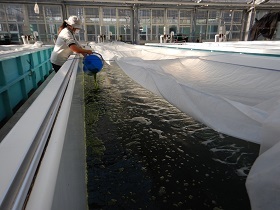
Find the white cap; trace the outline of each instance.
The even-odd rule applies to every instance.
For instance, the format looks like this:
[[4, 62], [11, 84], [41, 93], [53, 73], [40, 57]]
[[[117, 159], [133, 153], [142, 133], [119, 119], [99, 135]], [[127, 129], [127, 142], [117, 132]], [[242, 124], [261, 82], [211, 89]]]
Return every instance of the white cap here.
[[81, 20], [77, 18], [79, 17], [76, 16], [70, 16], [67, 21], [66, 19], [65, 22], [69, 25], [74, 27], [75, 28], [80, 28], [78, 29], [82, 28], [81, 24]]

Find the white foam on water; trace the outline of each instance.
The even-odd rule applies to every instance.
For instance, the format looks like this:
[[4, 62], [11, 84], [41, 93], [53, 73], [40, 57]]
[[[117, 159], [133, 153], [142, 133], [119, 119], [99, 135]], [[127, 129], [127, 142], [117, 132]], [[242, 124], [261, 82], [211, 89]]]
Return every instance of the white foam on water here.
[[160, 139], [163, 139], [168, 138], [162, 135], [163, 131], [156, 129], [151, 128], [150, 130], [153, 132], [157, 133], [158, 134]]
[[149, 125], [153, 123], [148, 119], [144, 117], [135, 117], [131, 119], [130, 120], [130, 121], [134, 121], [139, 122], [143, 124]]
[[[244, 167], [237, 169], [237, 175], [240, 176], [248, 176], [248, 173], [250, 169], [250, 167]], [[246, 172], [247, 170], [247, 174]]]

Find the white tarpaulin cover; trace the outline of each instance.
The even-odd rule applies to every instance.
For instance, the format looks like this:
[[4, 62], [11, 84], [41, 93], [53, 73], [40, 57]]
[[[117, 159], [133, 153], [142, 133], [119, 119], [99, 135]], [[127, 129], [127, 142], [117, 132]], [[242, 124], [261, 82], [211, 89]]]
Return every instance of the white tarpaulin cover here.
[[251, 203], [252, 209], [280, 209], [280, 184], [278, 180], [280, 176], [280, 142], [280, 91], [280, 67], [279, 57], [220, 52], [200, 51], [126, 44], [118, 42], [93, 44], [92, 47], [102, 55], [105, 61], [110, 64], [110, 61], [116, 61], [126, 74], [147, 89], [163, 97], [182, 111], [215, 130], [241, 139], [261, 144], [261, 154], [254, 164], [247, 178], [246, 185]]

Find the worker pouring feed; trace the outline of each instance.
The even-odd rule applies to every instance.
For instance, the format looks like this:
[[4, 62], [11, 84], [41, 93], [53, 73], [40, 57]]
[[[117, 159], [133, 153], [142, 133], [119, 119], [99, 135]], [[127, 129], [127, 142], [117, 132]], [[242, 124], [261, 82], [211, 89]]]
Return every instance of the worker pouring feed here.
[[55, 71], [56, 73], [66, 61], [70, 55], [74, 52], [76, 53], [80, 53], [84, 55], [88, 54], [92, 54], [92, 51], [90, 50], [83, 49], [79, 44], [75, 37], [75, 33], [77, 34], [81, 28], [81, 20], [76, 16], [71, 16], [67, 19], [69, 20], [64, 20], [64, 21], [60, 27], [58, 33], [58, 37], [55, 43], [54, 49], [51, 55], [51, 56], [50, 60]]

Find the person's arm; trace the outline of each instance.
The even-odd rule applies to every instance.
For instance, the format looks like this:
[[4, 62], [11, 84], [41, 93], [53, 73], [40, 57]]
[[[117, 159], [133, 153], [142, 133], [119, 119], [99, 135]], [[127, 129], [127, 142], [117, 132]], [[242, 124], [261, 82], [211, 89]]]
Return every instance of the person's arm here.
[[75, 44], [71, 44], [69, 47], [73, 52], [80, 53], [84, 55], [87, 54], [92, 54], [92, 51], [91, 50], [87, 50], [80, 47]]

